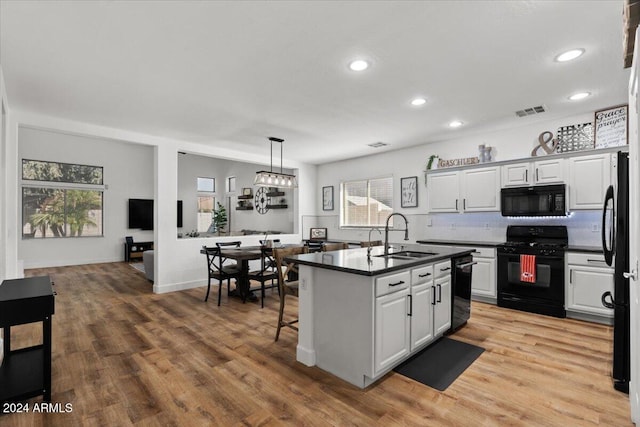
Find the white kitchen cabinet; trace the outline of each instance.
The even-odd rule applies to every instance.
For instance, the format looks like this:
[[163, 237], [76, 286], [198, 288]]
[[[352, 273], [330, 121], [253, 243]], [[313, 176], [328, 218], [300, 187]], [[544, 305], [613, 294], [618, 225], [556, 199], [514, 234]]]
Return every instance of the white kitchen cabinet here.
[[525, 162], [502, 165], [502, 187], [524, 186], [563, 183], [565, 174], [564, 171], [565, 166], [564, 159], [547, 159], [531, 162]]
[[434, 292], [433, 279], [428, 282], [420, 284], [412, 287], [411, 300], [411, 351], [412, 351], [434, 340], [433, 303]]
[[569, 210], [592, 209], [601, 209], [604, 199], [606, 190], [612, 181], [611, 174], [611, 153], [575, 157], [568, 159], [569, 165], [569, 176], [568, 180], [569, 188]]
[[444, 171], [431, 173], [427, 175], [427, 203], [429, 212], [458, 212], [460, 185], [458, 171]]
[[432, 213], [439, 212], [476, 212], [499, 211], [500, 180], [499, 167], [487, 167], [456, 171], [431, 172], [427, 176], [428, 211]]
[[499, 167], [489, 167], [485, 168], [480, 168], [461, 171], [461, 175], [462, 183], [461, 187], [462, 211], [469, 212], [496, 211], [500, 210], [500, 171]]
[[452, 314], [451, 303], [451, 276], [449, 275], [435, 279], [434, 284], [435, 299], [434, 312], [434, 336], [439, 336], [443, 334], [451, 327], [451, 318]]
[[614, 287], [614, 269], [605, 264], [603, 254], [570, 252], [567, 254], [566, 277], [567, 278], [565, 303], [568, 317], [572, 317], [573, 312], [609, 318], [613, 318], [613, 310], [603, 306], [601, 300], [602, 294], [609, 290], [613, 295]]
[[411, 348], [410, 337], [410, 318], [408, 315], [408, 300], [409, 290], [407, 288], [376, 298], [375, 317], [375, 373], [380, 372], [391, 366], [409, 354]]
[[494, 302], [497, 296], [496, 275], [496, 248], [483, 247], [481, 248], [474, 248], [473, 259], [477, 264], [473, 265], [472, 276], [472, 286], [471, 291], [473, 296], [478, 296], [487, 298]]

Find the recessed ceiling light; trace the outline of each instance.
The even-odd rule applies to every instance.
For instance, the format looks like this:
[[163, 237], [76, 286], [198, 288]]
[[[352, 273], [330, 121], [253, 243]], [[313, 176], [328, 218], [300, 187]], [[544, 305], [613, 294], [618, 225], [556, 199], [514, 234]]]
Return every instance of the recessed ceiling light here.
[[555, 59], [558, 62], [565, 62], [570, 61], [577, 58], [582, 55], [585, 51], [585, 50], [581, 48], [579, 49], [573, 49], [558, 55]]
[[350, 61], [349, 68], [353, 71], [362, 71], [366, 70], [369, 66], [368, 62], [364, 60], [355, 60], [351, 62]]
[[411, 105], [416, 106], [420, 106], [425, 104], [426, 103], [426, 99], [421, 97], [417, 97], [419, 98], [416, 98], [411, 101]]
[[458, 120], [454, 120], [449, 123], [449, 127], [454, 128], [455, 128], [459, 127], [463, 125], [463, 122]]
[[568, 97], [569, 100], [574, 101], [581, 100], [585, 98], [590, 96], [592, 94], [589, 92], [581, 92], [572, 95]]

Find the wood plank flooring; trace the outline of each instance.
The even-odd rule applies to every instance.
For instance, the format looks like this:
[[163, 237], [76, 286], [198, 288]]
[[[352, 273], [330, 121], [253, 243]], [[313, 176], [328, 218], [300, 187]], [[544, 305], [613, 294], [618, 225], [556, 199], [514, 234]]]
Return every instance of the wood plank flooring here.
[[[455, 334], [455, 338], [487, 349], [447, 390], [442, 393], [393, 372], [363, 391], [317, 368], [309, 368], [295, 361], [296, 332], [285, 328], [278, 342], [273, 342], [278, 312], [277, 293], [269, 294], [263, 310], [258, 303], [246, 303], [223, 296], [222, 306], [217, 307], [216, 287], [208, 303], [203, 302], [206, 287], [160, 295], [152, 294], [151, 285], [142, 274], [124, 262], [32, 270], [26, 271], [29, 276], [49, 274], [56, 283], [56, 313], [53, 319], [53, 402], [72, 403], [72, 413], [1, 415], [0, 426], [227, 426], [234, 425], [257, 426], [303, 425], [314, 426], [555, 426], [630, 426], [628, 397], [614, 390], [611, 381], [612, 328], [604, 325], [534, 315], [473, 302], [470, 323]], [[40, 341], [39, 325], [27, 325], [13, 328], [13, 348], [36, 344]], [[290, 315], [297, 313], [295, 302], [286, 309]]]

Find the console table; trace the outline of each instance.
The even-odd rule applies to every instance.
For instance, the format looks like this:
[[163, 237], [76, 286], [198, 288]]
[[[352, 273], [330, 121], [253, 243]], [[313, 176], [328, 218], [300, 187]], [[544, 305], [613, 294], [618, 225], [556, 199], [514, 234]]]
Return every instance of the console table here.
[[[0, 403], [12, 401], [20, 401], [43, 394], [43, 401], [51, 402], [51, 376], [52, 316], [54, 312], [54, 294], [49, 276], [41, 276], [21, 279], [4, 280], [0, 286], [0, 325], [3, 329], [4, 349], [4, 359], [0, 368]], [[43, 332], [43, 344], [25, 348], [11, 350], [11, 326], [29, 323], [42, 322]]]
[[125, 257], [125, 262], [130, 262], [136, 259], [142, 261], [143, 252], [154, 248], [154, 245], [152, 241], [148, 242], [138, 242], [124, 243]]

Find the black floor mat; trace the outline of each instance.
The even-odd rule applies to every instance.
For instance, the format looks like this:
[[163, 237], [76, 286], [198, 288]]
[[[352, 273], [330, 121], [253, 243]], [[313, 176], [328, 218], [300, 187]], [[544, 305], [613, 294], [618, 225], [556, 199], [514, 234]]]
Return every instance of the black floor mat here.
[[484, 352], [483, 348], [445, 337], [436, 342], [395, 368], [394, 371], [438, 390], [443, 391], [467, 368]]

